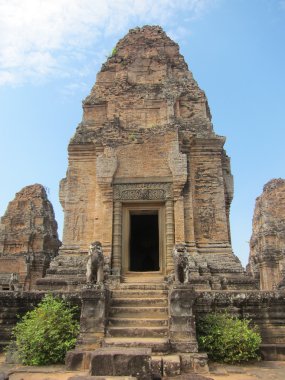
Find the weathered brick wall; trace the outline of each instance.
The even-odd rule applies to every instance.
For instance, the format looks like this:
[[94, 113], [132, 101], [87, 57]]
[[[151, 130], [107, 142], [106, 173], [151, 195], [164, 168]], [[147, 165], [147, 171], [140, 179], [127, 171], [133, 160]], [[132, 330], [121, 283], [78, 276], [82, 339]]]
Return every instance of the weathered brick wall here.
[[150, 178], [150, 183], [152, 177], [160, 177], [162, 182], [167, 177], [171, 177], [172, 175], [168, 163], [168, 155], [171, 148], [171, 143], [177, 141], [177, 131], [169, 132], [164, 135], [156, 136], [142, 144], [132, 144], [120, 147], [117, 150], [118, 159], [119, 163], [115, 178], [130, 178], [134, 179], [138, 177]]
[[[22, 316], [28, 311], [32, 310], [42, 300], [46, 293], [38, 292], [14, 292], [9, 291], [5, 292], [0, 292], [0, 351], [9, 343], [12, 329], [20, 318], [17, 316]], [[81, 299], [79, 295], [75, 293], [66, 295], [64, 297], [70, 304], [78, 306], [79, 310], [77, 314], [77, 318], [79, 318], [80, 311], [81, 307]], [[59, 298], [63, 296], [58, 294]], [[57, 293], [52, 293], [55, 295]]]
[[250, 319], [259, 326], [260, 331], [262, 338], [262, 353], [266, 359], [278, 360], [285, 360], [285, 291], [276, 292], [254, 291], [243, 292], [232, 291], [230, 292], [224, 291], [206, 292], [197, 293], [197, 297], [193, 308], [196, 319], [211, 312], [217, 312], [227, 310], [232, 314], [241, 317], [245, 317]]

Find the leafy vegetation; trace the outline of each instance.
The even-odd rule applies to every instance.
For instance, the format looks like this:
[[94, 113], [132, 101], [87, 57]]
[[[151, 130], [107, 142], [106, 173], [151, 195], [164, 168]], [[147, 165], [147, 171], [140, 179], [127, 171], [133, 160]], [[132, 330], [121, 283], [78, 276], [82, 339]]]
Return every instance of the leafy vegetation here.
[[247, 319], [243, 319], [241, 320], [226, 313], [211, 313], [197, 321], [197, 333], [199, 348], [206, 351], [211, 359], [215, 361], [220, 361], [228, 363], [233, 363], [252, 360], [259, 359], [258, 354], [259, 347], [261, 343], [261, 337], [256, 325], [251, 326], [251, 321]]
[[78, 307], [71, 307], [66, 302], [51, 295], [47, 295], [35, 309], [26, 313], [24, 317], [20, 320], [13, 330], [13, 336], [15, 340], [17, 355], [22, 363], [26, 365], [38, 365], [51, 364], [63, 362], [66, 352], [74, 347], [76, 342], [76, 338], [79, 332], [79, 322], [74, 318]]

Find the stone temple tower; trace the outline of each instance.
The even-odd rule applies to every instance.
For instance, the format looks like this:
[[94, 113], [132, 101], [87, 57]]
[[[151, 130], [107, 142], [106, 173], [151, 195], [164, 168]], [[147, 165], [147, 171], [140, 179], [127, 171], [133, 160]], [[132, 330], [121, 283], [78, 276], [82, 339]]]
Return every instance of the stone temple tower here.
[[80, 284], [79, 273], [91, 242], [100, 241], [112, 274], [118, 276], [121, 282], [144, 281], [163, 281], [171, 276], [174, 268], [173, 247], [178, 246], [188, 253], [191, 280], [200, 288], [219, 289], [223, 286], [234, 287], [236, 282], [240, 285], [243, 269], [239, 261], [232, 253], [229, 222], [230, 205], [233, 195], [233, 182], [230, 167], [230, 161], [223, 147], [226, 138], [214, 134], [210, 111], [205, 94], [198, 86], [187, 66], [177, 44], [170, 39], [159, 26], [146, 26], [132, 30], [118, 42], [111, 55], [103, 65], [89, 96], [83, 101], [83, 118], [69, 144], [69, 162], [66, 177], [60, 182], [60, 200], [65, 214], [63, 240], [59, 256], [53, 263], [48, 275], [63, 278], [59, 267], [70, 268], [70, 275], [63, 280], [70, 284], [72, 275], [77, 267], [76, 278]]
[[[90, 369], [89, 374], [101, 376], [124, 375], [147, 379], [154, 375], [174, 376], [182, 372], [206, 367], [206, 355], [198, 351], [195, 322], [199, 317], [214, 311], [227, 309], [230, 313], [240, 316], [248, 315], [259, 325], [262, 336], [262, 354], [265, 358], [283, 360], [285, 349], [285, 294], [283, 238], [284, 224], [270, 208], [278, 194], [281, 201], [283, 180], [275, 180], [266, 185], [265, 192], [257, 202], [251, 246], [250, 264], [246, 273], [237, 257], [232, 252], [229, 221], [230, 204], [233, 196], [233, 184], [229, 159], [223, 147], [226, 139], [214, 133], [206, 96], [198, 86], [179, 51], [179, 47], [157, 25], [132, 29], [117, 45], [97, 76], [96, 83], [83, 103], [83, 118], [68, 146], [69, 161], [66, 176], [60, 183], [60, 199], [64, 212], [64, 229], [62, 245], [57, 253], [60, 243], [57, 238], [53, 213], [40, 186], [32, 187], [39, 213], [21, 195], [11, 206], [3, 218], [0, 243], [2, 263], [22, 263], [27, 252], [34, 253], [35, 263], [28, 275], [19, 267], [20, 281], [29, 292], [21, 292], [21, 305], [29, 305], [46, 291], [54, 291], [81, 304], [80, 331], [76, 349], [67, 354], [66, 361], [68, 369]], [[8, 296], [3, 295], [0, 307], [7, 309], [11, 294], [11, 311], [18, 302], [19, 292], [10, 290]], [[258, 287], [259, 276], [261, 289], [274, 291], [259, 292]], [[31, 188], [24, 191], [30, 200]], [[38, 228], [46, 220], [46, 229]], [[42, 211], [42, 202], [48, 207]], [[23, 220], [22, 210], [27, 210]]]

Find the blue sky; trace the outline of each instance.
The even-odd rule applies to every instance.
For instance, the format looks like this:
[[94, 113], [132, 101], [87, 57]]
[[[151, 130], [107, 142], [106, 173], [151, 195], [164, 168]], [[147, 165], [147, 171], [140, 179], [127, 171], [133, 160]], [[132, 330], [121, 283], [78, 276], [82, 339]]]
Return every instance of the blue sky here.
[[147, 24], [159, 24], [180, 46], [183, 55], [200, 87], [206, 92], [213, 117], [214, 128], [217, 134], [224, 135], [227, 139], [225, 147], [231, 159], [235, 185], [235, 194], [231, 210], [231, 227], [234, 252], [246, 265], [249, 251], [248, 244], [251, 233], [251, 222], [256, 197], [262, 192], [263, 185], [272, 178], [285, 177], [284, 141], [285, 133], [285, 0], [82, 0], [0, 0], [0, 108], [1, 112], [0, 215], [4, 214], [8, 203], [23, 186], [40, 182], [49, 189], [49, 198], [53, 204], [61, 236], [63, 221], [63, 215], [58, 199], [58, 185], [67, 168], [67, 145], [82, 117], [81, 101], [86, 97], [95, 81], [96, 74], [118, 40], [124, 36], [130, 28]]

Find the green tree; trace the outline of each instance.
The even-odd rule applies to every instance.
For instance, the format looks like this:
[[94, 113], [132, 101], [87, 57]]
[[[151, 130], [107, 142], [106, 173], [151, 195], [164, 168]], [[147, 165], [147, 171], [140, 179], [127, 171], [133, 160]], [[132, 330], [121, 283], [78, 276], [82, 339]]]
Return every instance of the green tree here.
[[258, 352], [261, 342], [261, 337], [256, 325], [251, 325], [251, 321], [247, 319], [241, 319], [241, 320], [226, 313], [211, 313], [202, 318], [199, 319], [197, 323], [197, 333], [199, 348], [206, 351], [211, 359], [215, 361], [220, 361], [228, 363], [233, 363], [258, 359]]
[[58, 298], [55, 298], [51, 295], [47, 295], [34, 310], [27, 312], [21, 320], [17, 324], [13, 330], [12, 334], [15, 340], [15, 344], [18, 356], [21, 362], [26, 365], [38, 365], [51, 364], [63, 362], [66, 352], [74, 347], [76, 342], [76, 338], [79, 332], [79, 322], [75, 319], [75, 315], [78, 308], [69, 306], [66, 302]]

